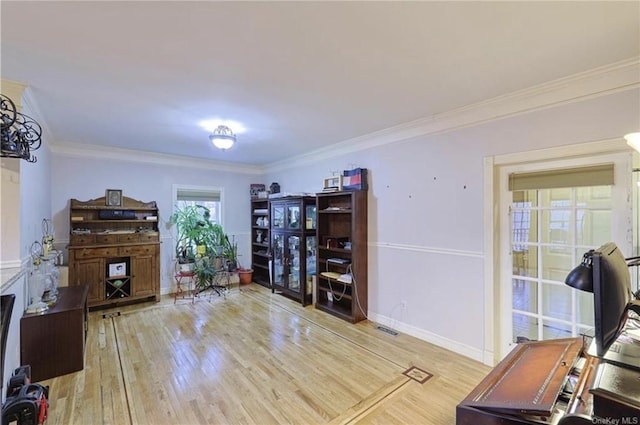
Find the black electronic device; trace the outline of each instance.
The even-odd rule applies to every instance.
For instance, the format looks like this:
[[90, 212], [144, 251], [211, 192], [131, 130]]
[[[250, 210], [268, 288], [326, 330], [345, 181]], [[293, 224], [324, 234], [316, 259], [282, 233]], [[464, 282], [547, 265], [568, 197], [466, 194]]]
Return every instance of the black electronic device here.
[[99, 219], [106, 220], [130, 220], [136, 218], [135, 211], [131, 210], [113, 209], [107, 209], [103, 210], [100, 210], [98, 215]]
[[15, 369], [10, 379], [7, 391], [7, 397], [2, 407], [2, 425], [8, 424], [27, 425], [41, 425], [46, 421], [48, 413], [48, 403], [49, 387], [38, 384], [31, 383], [31, 370], [29, 365], [25, 365]]
[[326, 262], [338, 264], [342, 264], [347, 265], [345, 264], [350, 264], [350, 262], [348, 259], [338, 258], [327, 258]]
[[19, 425], [41, 425], [46, 421], [48, 413], [48, 388], [39, 384], [26, 384], [21, 387], [10, 397], [8, 397], [2, 407], [2, 425], [7, 424], [16, 423]]
[[0, 381], [3, 381], [0, 385], [0, 392], [4, 385], [4, 366], [7, 340], [15, 298], [15, 294], [8, 294], [0, 296], [1, 305], [0, 303], [0, 355]]
[[609, 242], [592, 252], [592, 271], [594, 302], [595, 335], [589, 354], [596, 355], [609, 362], [640, 369], [640, 344], [617, 342], [627, 322], [629, 309], [640, 314], [640, 303], [632, 299], [631, 282], [628, 266], [624, 256], [614, 242]]

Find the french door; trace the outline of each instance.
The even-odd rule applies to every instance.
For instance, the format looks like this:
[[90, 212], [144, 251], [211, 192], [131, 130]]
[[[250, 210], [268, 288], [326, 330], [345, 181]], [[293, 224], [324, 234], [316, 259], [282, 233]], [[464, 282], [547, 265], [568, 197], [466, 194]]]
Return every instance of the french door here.
[[[564, 283], [565, 277], [581, 260], [584, 253], [609, 241], [615, 241], [627, 256], [631, 255], [632, 216], [630, 163], [628, 155], [620, 154], [591, 159], [594, 164], [561, 161], [540, 165], [524, 165], [508, 167], [501, 171], [501, 181], [509, 180], [513, 175], [532, 175], [545, 177], [537, 182], [524, 184], [524, 188], [512, 187], [510, 191], [507, 184], [501, 185], [501, 209], [508, 220], [501, 220], [501, 285], [500, 289], [501, 355], [505, 356], [517, 342], [524, 340], [542, 340], [577, 336], [590, 333], [593, 327], [593, 297], [591, 293], [575, 290]], [[584, 174], [571, 186], [548, 184], [548, 174], [562, 173], [569, 170], [581, 170]], [[602, 180], [592, 178], [604, 160], [610, 167], [610, 176]]]

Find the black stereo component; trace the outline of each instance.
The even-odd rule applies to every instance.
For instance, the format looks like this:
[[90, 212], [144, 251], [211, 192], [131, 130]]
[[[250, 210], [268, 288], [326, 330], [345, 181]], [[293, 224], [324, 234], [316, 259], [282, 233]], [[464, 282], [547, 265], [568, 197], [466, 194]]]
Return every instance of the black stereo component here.
[[127, 219], [131, 220], [136, 218], [135, 211], [131, 210], [112, 210], [99, 210], [99, 218], [103, 220], [110, 220]]

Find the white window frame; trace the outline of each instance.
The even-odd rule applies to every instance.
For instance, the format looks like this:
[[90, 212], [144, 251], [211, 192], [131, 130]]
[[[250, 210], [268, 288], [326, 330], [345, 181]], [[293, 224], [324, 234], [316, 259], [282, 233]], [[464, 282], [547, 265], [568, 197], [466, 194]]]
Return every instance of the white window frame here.
[[[219, 193], [220, 199], [220, 225], [224, 226], [225, 198], [224, 187], [210, 186], [187, 185], [179, 184], [174, 184], [172, 187], [172, 212], [176, 212], [176, 207], [178, 200], [178, 192], [181, 191], [208, 192], [214, 192]], [[175, 240], [175, 233], [174, 238]]]

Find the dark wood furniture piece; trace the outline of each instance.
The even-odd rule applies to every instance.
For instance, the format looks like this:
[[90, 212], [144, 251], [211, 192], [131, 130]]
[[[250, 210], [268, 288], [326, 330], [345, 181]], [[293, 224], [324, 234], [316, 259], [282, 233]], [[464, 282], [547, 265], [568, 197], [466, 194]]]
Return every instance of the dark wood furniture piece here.
[[366, 319], [368, 307], [367, 246], [367, 191], [342, 191], [344, 192], [317, 193], [317, 237], [318, 243], [317, 266], [317, 278], [315, 300], [315, 307], [353, 323]]
[[89, 285], [88, 307], [107, 307], [126, 302], [150, 300], [158, 301], [160, 296], [160, 247], [158, 223], [158, 210], [155, 202], [144, 202], [122, 196], [122, 206], [108, 206], [104, 196], [96, 199], [84, 202], [74, 199], [70, 201], [69, 285]]
[[315, 196], [296, 196], [279, 198], [270, 200], [270, 249], [272, 261], [272, 292], [278, 292], [299, 302], [304, 306], [312, 302], [312, 277], [315, 269], [316, 237], [315, 219], [316, 201]]
[[269, 225], [269, 200], [265, 198], [251, 199], [251, 257], [251, 267], [253, 271], [253, 281], [265, 287], [270, 287], [269, 272], [269, 260], [270, 256], [269, 243], [270, 238]]
[[58, 302], [43, 313], [24, 314], [20, 323], [21, 353], [21, 365], [30, 365], [32, 382], [36, 382], [82, 370], [84, 366], [84, 358], [86, 338], [88, 329], [88, 307], [87, 303], [88, 285], [75, 286], [59, 288]]
[[[482, 382], [456, 407], [456, 425], [486, 425], [545, 424], [572, 425], [602, 423], [640, 424], [640, 371], [608, 364], [586, 354], [582, 338], [570, 338], [518, 344], [510, 354], [492, 370]], [[615, 418], [619, 422], [605, 422]]]

